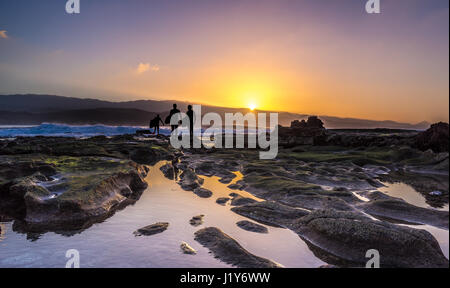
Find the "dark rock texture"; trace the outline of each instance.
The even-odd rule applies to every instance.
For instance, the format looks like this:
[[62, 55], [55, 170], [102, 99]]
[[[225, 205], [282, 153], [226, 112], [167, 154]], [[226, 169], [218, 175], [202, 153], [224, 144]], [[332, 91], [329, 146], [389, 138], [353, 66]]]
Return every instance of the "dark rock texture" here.
[[420, 150], [425, 151], [429, 149], [434, 150], [432, 151], [436, 153], [445, 152], [449, 152], [449, 123], [440, 122], [435, 124], [434, 124], [427, 130], [417, 135], [415, 142], [416, 145]]
[[226, 203], [231, 199], [228, 197], [221, 197], [217, 199], [216, 202], [217, 204], [222, 205], [226, 205]]
[[206, 216], [204, 215], [199, 215], [192, 217], [189, 222], [191, 223], [189, 224], [196, 227], [199, 226], [203, 224], [203, 218]]
[[292, 223], [291, 228], [312, 245], [319, 249], [321, 253], [316, 255], [324, 257], [328, 263], [344, 266], [357, 266], [364, 267], [367, 261], [366, 252], [371, 249], [376, 249], [380, 252], [381, 267], [409, 267], [413, 268], [426, 267], [435, 267], [448, 268], [449, 263], [443, 254], [438, 243], [428, 231], [399, 226], [379, 221], [375, 221], [355, 213], [318, 210]]
[[218, 258], [224, 262], [240, 268], [278, 268], [280, 265], [267, 259], [256, 256], [246, 250], [237, 242], [219, 229], [214, 227], [210, 227], [199, 230], [195, 234], [195, 240], [197, 241], [212, 252], [216, 258]]
[[380, 200], [370, 201], [359, 206], [363, 211], [377, 218], [397, 220], [401, 222], [419, 224], [426, 224], [448, 230], [449, 226], [449, 211], [441, 211], [423, 208], [414, 206], [402, 200], [394, 199], [382, 199]]
[[257, 233], [264, 233], [264, 234], [268, 233], [268, 229], [265, 227], [261, 225], [245, 220], [244, 220], [236, 223], [238, 227], [242, 228], [244, 230]]
[[251, 219], [261, 223], [277, 227], [285, 227], [297, 219], [309, 214], [309, 210], [294, 208], [272, 201], [262, 201], [264, 202], [259, 202], [242, 206], [234, 207], [230, 210], [240, 215]]
[[169, 163], [166, 164], [160, 167], [160, 169], [163, 173], [165, 177], [171, 180], [174, 180], [175, 178], [175, 171], [173, 165]]
[[231, 206], [240, 206], [249, 204], [257, 202], [257, 201], [251, 198], [240, 196], [242, 195], [237, 195], [235, 196], [234, 196], [231, 202]]
[[133, 233], [136, 236], [149, 236], [161, 233], [165, 231], [169, 227], [169, 223], [165, 222], [159, 222], [139, 229]]
[[193, 170], [189, 168], [187, 168], [181, 173], [179, 182], [178, 182], [182, 188], [183, 189], [187, 191], [193, 191], [197, 188], [198, 188], [203, 184], [204, 180], [197, 176]]
[[210, 198], [213, 194], [210, 190], [200, 187], [195, 189], [194, 190], [194, 194], [195, 194], [200, 197], [203, 198]]

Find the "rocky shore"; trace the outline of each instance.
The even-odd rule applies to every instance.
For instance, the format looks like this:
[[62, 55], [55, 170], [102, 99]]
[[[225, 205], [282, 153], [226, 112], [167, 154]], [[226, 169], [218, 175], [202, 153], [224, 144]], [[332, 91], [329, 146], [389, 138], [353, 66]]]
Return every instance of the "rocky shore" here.
[[[317, 117], [280, 130], [280, 149], [276, 160], [260, 160], [256, 149], [218, 149], [176, 150], [170, 147], [167, 137], [144, 138], [136, 135], [80, 139], [60, 137], [44, 137], [0, 139], [0, 219], [12, 219], [16, 231], [26, 233], [75, 233], [109, 217], [117, 211], [138, 200], [147, 183], [148, 167], [162, 160], [169, 160], [161, 169], [166, 177], [177, 182], [181, 188], [203, 198], [211, 197], [215, 192], [204, 187], [204, 177], [216, 176], [237, 193], [216, 199], [218, 204], [231, 206], [233, 212], [259, 223], [291, 230], [306, 242], [313, 253], [324, 262], [340, 267], [364, 267], [367, 260], [364, 255], [368, 249], [380, 250], [382, 267], [448, 267], [448, 262], [434, 237], [418, 225], [428, 225], [448, 231], [449, 223], [448, 205], [449, 185], [448, 125], [440, 124], [422, 133], [411, 131], [326, 131]], [[275, 262], [251, 254], [238, 243], [219, 229], [209, 227], [196, 232], [196, 240], [224, 262], [241, 267], [279, 267]], [[379, 189], [390, 183], [407, 183], [424, 196], [428, 208], [418, 207], [404, 200], [382, 193]], [[267, 233], [265, 227], [251, 221], [242, 221], [235, 225], [252, 232]], [[158, 227], [148, 227], [137, 233], [144, 236], [147, 230], [161, 232], [167, 228], [166, 223], [159, 223]], [[245, 190], [263, 201], [241, 196], [240, 190]], [[191, 224], [202, 223], [203, 214], [191, 219]], [[237, 170], [242, 174], [242, 179], [235, 181]], [[447, 130], [447, 149], [442, 138]]]

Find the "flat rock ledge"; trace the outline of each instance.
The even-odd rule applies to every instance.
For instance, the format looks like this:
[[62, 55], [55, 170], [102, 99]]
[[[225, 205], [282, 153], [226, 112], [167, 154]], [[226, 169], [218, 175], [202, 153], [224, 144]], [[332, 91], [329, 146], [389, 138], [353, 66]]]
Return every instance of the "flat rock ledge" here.
[[73, 230], [89, 226], [87, 223], [92, 223], [99, 221], [139, 199], [143, 191], [147, 186], [145, 179], [148, 172], [148, 168], [132, 161], [100, 157], [72, 157], [68, 156], [50, 157], [26, 155], [22, 156], [11, 156], [10, 160], [16, 163], [15, 167], [7, 165], [10, 169], [0, 169], [0, 179], [3, 174], [8, 176], [11, 170], [16, 174], [3, 188], [0, 199], [6, 203], [15, 203], [15, 205], [4, 209], [14, 209], [24, 211], [21, 218], [30, 230], [37, 231], [44, 230], [48, 228], [64, 230]]
[[331, 264], [343, 267], [364, 267], [367, 261], [366, 252], [371, 249], [377, 249], [380, 254], [380, 264], [382, 268], [428, 268], [435, 267], [448, 268], [449, 264], [435, 238], [427, 231], [400, 226], [380, 221], [376, 221], [362, 215], [350, 212], [341, 212], [329, 210], [318, 210], [294, 222], [289, 227], [305, 240], [316, 256]]
[[270, 260], [253, 255], [242, 247], [239, 243], [216, 227], [209, 227], [200, 230], [195, 233], [195, 240], [208, 249], [213, 253], [215, 257], [228, 264], [241, 268], [278, 268], [282, 266]]

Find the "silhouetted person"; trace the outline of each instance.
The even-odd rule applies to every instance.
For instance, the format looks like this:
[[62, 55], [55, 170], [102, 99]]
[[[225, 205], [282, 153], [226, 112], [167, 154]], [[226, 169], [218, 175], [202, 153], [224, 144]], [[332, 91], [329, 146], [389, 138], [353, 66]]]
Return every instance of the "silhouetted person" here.
[[[177, 109], [177, 104], [173, 104], [173, 108], [170, 112], [169, 116], [168, 117], [168, 121], [166, 120], [166, 122], [168, 125], [171, 122], [172, 116], [176, 114], [180, 113], [180, 110]], [[172, 132], [179, 127], [177, 126], [179, 125], [171, 125], [171, 128]], [[167, 122], [168, 122], [170, 122], [168, 123]]]
[[193, 108], [192, 105], [189, 105], [188, 107], [188, 111], [186, 113], [189, 119], [189, 126], [190, 138], [191, 148], [193, 144], [194, 130], [194, 111], [191, 109]]
[[161, 122], [163, 126], [164, 124], [164, 123], [160, 117], [159, 113], [155, 118], [150, 121], [150, 129], [154, 128], [154, 132], [151, 134], [155, 134], [159, 135], [160, 124]]

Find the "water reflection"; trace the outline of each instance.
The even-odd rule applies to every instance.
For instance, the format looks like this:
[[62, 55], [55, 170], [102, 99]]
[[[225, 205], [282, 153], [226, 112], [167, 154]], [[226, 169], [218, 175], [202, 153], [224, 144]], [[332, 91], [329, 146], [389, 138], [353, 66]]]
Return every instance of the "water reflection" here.
[[[228, 267], [230, 266], [213, 257], [208, 250], [194, 240], [194, 232], [205, 227], [217, 227], [235, 239], [246, 249], [256, 255], [270, 259], [287, 267], [318, 267], [326, 263], [315, 257], [304, 242], [292, 231], [280, 228], [268, 227], [269, 234], [259, 234], [243, 230], [237, 226], [236, 222], [247, 219], [230, 211], [230, 205], [222, 206], [215, 202], [218, 197], [225, 197], [234, 192], [243, 196], [261, 200], [244, 191], [235, 191], [227, 188], [227, 184], [219, 183], [217, 177], [205, 177], [204, 187], [214, 192], [213, 196], [207, 199], [201, 198], [193, 193], [182, 190], [176, 181], [165, 178], [159, 168], [166, 162], [161, 162], [151, 168], [147, 178], [149, 186], [143, 193], [140, 200], [113, 215], [101, 223], [95, 223], [80, 233], [67, 237], [51, 232], [41, 235], [37, 242], [28, 241], [25, 235], [12, 231], [12, 223], [4, 223], [1, 230], [6, 232], [4, 238], [0, 245], [0, 267], [65, 267], [65, 252], [69, 249], [77, 249], [81, 256], [81, 267]], [[163, 233], [147, 237], [135, 237], [132, 231], [157, 222], [170, 222], [169, 228]], [[180, 250], [180, 245], [184, 241], [198, 251], [197, 255], [185, 255]], [[190, 225], [189, 221], [194, 215], [205, 214], [203, 225], [196, 227]], [[234, 181], [239, 181], [242, 176], [238, 173]]]

